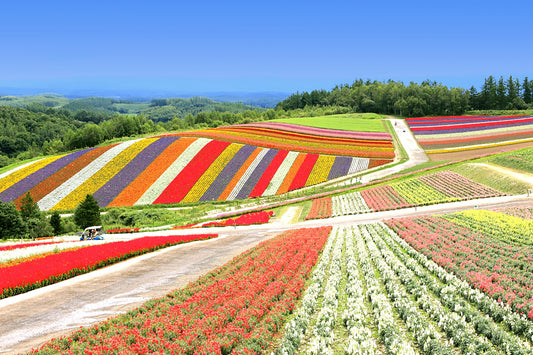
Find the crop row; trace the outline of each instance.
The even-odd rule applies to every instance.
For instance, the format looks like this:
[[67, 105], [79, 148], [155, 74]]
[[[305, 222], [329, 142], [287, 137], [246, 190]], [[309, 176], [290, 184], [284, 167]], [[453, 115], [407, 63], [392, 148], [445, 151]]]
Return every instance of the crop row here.
[[323, 354], [334, 353], [357, 354], [379, 354], [383, 353], [404, 354], [453, 354], [457, 353], [488, 354], [527, 354], [531, 353], [531, 323], [510, 310], [491, 300], [416, 251], [383, 223], [337, 228], [333, 230], [300, 305], [285, 327], [284, 337], [276, 354]]
[[296, 133], [305, 134], [323, 137], [343, 138], [347, 138], [364, 140], [391, 141], [392, 137], [390, 133], [382, 132], [373, 132], [353, 131], [305, 126], [296, 124], [268, 121], [264, 122], [259, 122], [234, 125], [231, 127], [255, 127], [282, 131], [292, 133]]
[[101, 207], [113, 207], [152, 204], [243, 199], [253, 197], [274, 195], [320, 183], [389, 162], [384, 160], [297, 152], [265, 148], [204, 138], [176, 137], [161, 137], [135, 140], [107, 147], [90, 149], [62, 156], [44, 159], [5, 175], [0, 180], [0, 200], [20, 204], [22, 196], [29, 192], [41, 210], [63, 210], [74, 209], [87, 194], [93, 194]]
[[305, 130], [308, 132], [296, 131], [281, 130], [276, 127], [261, 127], [254, 125], [239, 125], [235, 126], [226, 126], [217, 128], [180, 133], [181, 136], [203, 137], [212, 139], [228, 141], [274, 149], [300, 151], [318, 154], [352, 156], [356, 156], [370, 158], [394, 158], [394, 148], [390, 134], [386, 137], [382, 134], [377, 137], [369, 136], [374, 139], [365, 138], [338, 136], [338, 131], [332, 131], [329, 135], [318, 134], [308, 128]]
[[[533, 319], [533, 287], [531, 281], [533, 269], [531, 222], [514, 217], [493, 212], [486, 216], [485, 212], [472, 211], [441, 217], [427, 217], [412, 219], [395, 219], [388, 224], [417, 250], [423, 253], [445, 269], [450, 271], [499, 302], [506, 305], [517, 312]], [[526, 228], [512, 230], [508, 227], [520, 220]], [[479, 212], [483, 216], [476, 216]]]
[[0, 298], [8, 297], [51, 284], [103, 267], [128, 258], [172, 245], [198, 240], [203, 240], [216, 237], [216, 234], [203, 234], [203, 235], [151, 237], [145, 237], [127, 241], [113, 242], [65, 250], [61, 252], [49, 254], [43, 257], [35, 258], [30, 257], [22, 262], [1, 268], [2, 277], [0, 281]]
[[533, 116], [467, 116], [463, 117], [442, 117], [405, 119], [421, 146], [429, 152], [439, 152], [439, 150], [445, 151], [450, 148], [484, 144], [488, 146], [501, 142], [519, 139], [527, 139], [533, 137]]
[[45, 354], [59, 353], [76, 354], [88, 352], [99, 353], [141, 353], [256, 354], [263, 353], [279, 330], [286, 318], [295, 308], [312, 268], [315, 264], [330, 232], [330, 226], [321, 228], [296, 230], [284, 233], [240, 255], [227, 264], [202, 277], [185, 288], [174, 292], [165, 297], [150, 301], [138, 309], [88, 328], [83, 328], [67, 337], [51, 341], [35, 352]]
[[321, 206], [324, 202], [320, 200], [314, 200], [308, 219], [365, 213], [375, 211], [390, 210], [425, 205], [463, 200], [499, 196], [504, 195], [498, 191], [484, 185], [475, 182], [461, 175], [451, 171], [442, 171], [436, 173], [392, 183], [332, 197], [331, 209], [327, 209], [329, 205]]

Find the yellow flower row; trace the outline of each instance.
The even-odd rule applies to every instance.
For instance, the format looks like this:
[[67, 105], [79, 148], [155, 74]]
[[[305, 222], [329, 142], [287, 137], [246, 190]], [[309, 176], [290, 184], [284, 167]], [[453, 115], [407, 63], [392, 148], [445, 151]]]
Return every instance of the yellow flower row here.
[[223, 151], [194, 185], [187, 194], [181, 202], [184, 203], [191, 202], [195, 202], [199, 200], [204, 194], [224, 168], [230, 161], [235, 155], [243, 146], [242, 144], [233, 143], [226, 147]]
[[305, 186], [309, 186], [318, 184], [327, 181], [328, 176], [336, 157], [328, 155], [320, 155], [316, 162], [306, 182]]
[[34, 163], [14, 172], [5, 177], [0, 180], [0, 192], [4, 191], [10, 187], [14, 184], [25, 178], [40, 169], [64, 156], [65, 155], [60, 155], [39, 160]]
[[504, 142], [485, 144], [476, 145], [468, 146], [453, 148], [444, 149], [426, 150], [425, 153], [429, 154], [447, 153], [478, 149], [489, 148], [507, 145], [521, 143], [529, 142], [533, 141], [533, 138], [527, 138], [525, 139], [513, 140]]
[[158, 138], [152, 138], [150, 139], [142, 139], [129, 147], [116, 156], [90, 178], [79, 186], [55, 205], [51, 210], [62, 210], [73, 209], [84, 199], [87, 194], [92, 194], [95, 192], [107, 182], [122, 169], [145, 148], [156, 140]]

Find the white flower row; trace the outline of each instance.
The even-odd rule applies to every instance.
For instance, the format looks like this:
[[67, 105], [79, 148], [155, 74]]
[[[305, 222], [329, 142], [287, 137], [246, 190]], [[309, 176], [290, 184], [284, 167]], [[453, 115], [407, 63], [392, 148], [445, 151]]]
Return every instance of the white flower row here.
[[276, 194], [284, 180], [297, 157], [299, 153], [294, 151], [290, 151], [285, 158], [272, 178], [268, 186], [262, 196], [271, 196]]
[[358, 268], [358, 264], [355, 257], [357, 251], [355, 247], [353, 237], [350, 230], [350, 234], [346, 241], [346, 265], [348, 282], [346, 288], [347, 297], [346, 308], [342, 316], [343, 322], [349, 333], [348, 344], [344, 351], [348, 354], [367, 355], [371, 355], [377, 353], [377, 344], [373, 336], [367, 321], [368, 313], [365, 304], [366, 295], [364, 291], [364, 286], [362, 280], [362, 276]]
[[299, 347], [303, 337], [307, 330], [311, 316], [315, 313], [315, 310], [318, 303], [318, 299], [322, 291], [329, 265], [333, 248], [337, 228], [334, 227], [327, 241], [319, 261], [316, 266], [311, 278], [311, 282], [304, 294], [300, 306], [296, 311], [294, 317], [289, 321], [285, 327], [285, 334], [280, 346], [275, 353], [286, 355], [291, 354], [295, 354]]
[[244, 186], [250, 176], [257, 167], [263, 158], [268, 152], [269, 150], [271, 150], [266, 148], [261, 150], [261, 151], [256, 157], [252, 163], [248, 168], [243, 175], [239, 180], [234, 188], [229, 195], [227, 199], [228, 200], [234, 200], [237, 196], [238, 194]]
[[379, 333], [388, 351], [393, 354], [403, 354], [407, 355], [416, 354], [414, 349], [405, 335], [398, 328], [394, 315], [392, 304], [382, 290], [382, 286], [376, 277], [375, 271], [369, 255], [366, 249], [366, 245], [359, 231], [355, 230], [354, 236], [356, 241], [356, 247], [359, 253], [359, 259], [362, 272], [366, 283], [374, 317], [376, 321]]
[[[451, 337], [455, 344], [460, 345], [465, 352], [472, 351], [476, 352], [484, 346], [490, 348], [486, 340], [476, 335], [474, 329], [468, 325], [464, 319], [455, 313], [447, 311], [427, 290], [409, 270], [403, 269], [401, 264], [385, 246], [378, 247], [374, 241], [377, 235], [373, 225], [365, 225], [362, 231], [373, 261], [380, 273], [390, 298], [394, 301], [394, 305], [398, 313], [414, 336], [421, 349], [426, 352], [437, 354], [452, 354], [442, 337], [426, 319], [418, 309], [422, 308], [425, 312], [431, 318]], [[410, 295], [414, 296], [416, 302], [411, 301]]]
[[341, 229], [337, 234], [336, 242], [333, 248], [329, 273], [323, 295], [322, 304], [315, 325], [311, 330], [312, 336], [306, 353], [311, 354], [333, 354], [332, 344], [334, 344], [334, 330], [336, 322], [339, 296], [339, 287], [341, 283], [342, 276], [342, 254], [345, 237], [345, 230]]
[[[433, 277], [422, 268], [413, 273], [389, 248], [389, 245], [384, 241], [388, 233], [378, 225], [373, 225], [374, 230], [372, 236], [378, 245], [388, 265], [395, 271], [402, 282], [419, 301], [419, 305], [424, 309], [429, 309], [434, 316], [434, 320], [438, 322], [441, 327], [452, 339], [458, 345], [464, 350], [471, 350], [478, 354], [489, 347], [487, 339], [504, 352], [510, 354], [530, 354], [532, 349], [515, 336], [507, 333], [499, 327], [488, 317], [483, 315], [466, 302], [460, 300], [453, 287], [435, 287], [436, 283]], [[428, 292], [428, 287], [438, 297], [440, 301], [431, 302], [432, 295]], [[423, 280], [433, 280], [424, 284]], [[395, 252], [402, 253], [397, 248]], [[424, 302], [430, 302], [424, 306]]]
[[348, 175], [351, 174], [364, 170], [368, 169], [369, 164], [370, 160], [367, 158], [361, 158], [353, 157], [352, 160], [350, 167], [348, 171]]
[[360, 192], [354, 192], [346, 194], [332, 197], [332, 216], [339, 216], [355, 214], [373, 212], [366, 203]]
[[198, 138], [187, 147], [179, 156], [144, 193], [133, 205], [143, 205], [152, 204], [176, 177], [191, 161], [211, 140], [206, 138]]
[[47, 195], [37, 202], [38, 206], [41, 210], [49, 210], [91, 177], [125, 149], [139, 141], [140, 140], [131, 140], [117, 145], [114, 147], [108, 150], [90, 163], [85, 167]]
[[[0, 254], [0, 263], [6, 262], [12, 260], [30, 257], [31, 256], [56, 251], [60, 251], [68, 249], [77, 248], [86, 246], [91, 245], [95, 245], [95, 241], [78, 241], [74, 242], [65, 242], [54, 244], [46, 244], [23, 248], [1, 251]], [[109, 241], [97, 241], [97, 243], [105, 243]]]
[[[413, 271], [425, 285], [434, 293], [439, 295], [444, 305], [460, 314], [476, 326], [487, 329], [486, 333], [494, 344], [504, 349], [507, 353], [518, 354], [522, 353], [526, 354], [533, 353], [533, 349], [523, 339], [533, 343], [533, 327], [530, 321], [514, 312], [510, 307], [501, 305], [480, 291], [472, 287], [465, 281], [459, 279], [417, 251], [384, 224], [379, 223], [382, 232], [380, 234], [384, 241], [409, 269]], [[494, 323], [500, 321], [504, 323], [515, 334], [510, 334]], [[435, 275], [441, 283], [437, 282]], [[523, 336], [522, 340], [517, 336]]]

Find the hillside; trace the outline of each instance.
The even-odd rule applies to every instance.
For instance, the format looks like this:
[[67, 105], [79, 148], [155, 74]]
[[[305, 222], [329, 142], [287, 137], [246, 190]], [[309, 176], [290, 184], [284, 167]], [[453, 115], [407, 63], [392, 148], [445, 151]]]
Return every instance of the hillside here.
[[13, 201], [18, 205], [25, 194], [29, 191], [41, 210], [73, 210], [87, 194], [93, 194], [102, 207], [112, 207], [153, 204], [188, 203], [203, 201], [222, 201], [279, 195], [392, 162], [394, 155], [393, 139], [382, 124], [382, 132], [358, 132], [323, 129], [279, 123], [265, 123], [222, 127], [217, 129], [193, 131], [128, 141], [116, 144], [82, 150], [73, 153], [45, 158], [19, 167], [0, 176], [0, 199], [5, 202]]
[[189, 114], [195, 115], [201, 112], [210, 112], [214, 111], [239, 113], [249, 110], [259, 110], [272, 107], [285, 96], [270, 94], [227, 95], [217, 94], [211, 98], [199, 96], [194, 96], [186, 98], [164, 98], [158, 99], [144, 98], [121, 99], [105, 97], [94, 97], [70, 98], [56, 94], [40, 94], [42, 95], [18, 96], [0, 95], [0, 106], [8, 106], [22, 108], [37, 104], [48, 108], [65, 109], [75, 114], [81, 111], [108, 115], [127, 114], [142, 114], [157, 122], [166, 122], [175, 117], [182, 118]]

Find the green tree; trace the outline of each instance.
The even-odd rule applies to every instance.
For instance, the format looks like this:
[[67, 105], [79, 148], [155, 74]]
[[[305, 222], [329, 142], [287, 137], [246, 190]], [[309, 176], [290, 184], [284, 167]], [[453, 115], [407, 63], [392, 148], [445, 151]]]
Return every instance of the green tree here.
[[499, 109], [506, 109], [508, 104], [507, 89], [503, 77], [500, 76], [497, 87], [496, 88], [496, 108]]
[[522, 94], [524, 102], [527, 104], [529, 104], [533, 102], [533, 93], [532, 95], [533, 89], [533, 81], [531, 82], [529, 82], [528, 77], [525, 77], [523, 83], [522, 88], [523, 86], [523, 94]]
[[77, 226], [84, 229], [90, 226], [101, 225], [100, 212], [100, 208], [95, 198], [91, 194], [87, 194], [86, 197], [75, 210], [73, 218]]
[[61, 223], [61, 218], [58, 212], [56, 211], [51, 215], [50, 220], [50, 224], [53, 229], [54, 234], [57, 235], [61, 234], [63, 230]]
[[18, 210], [12, 202], [7, 203], [0, 201], [0, 239], [15, 238], [20, 238], [26, 235], [27, 230], [24, 222]]
[[26, 225], [28, 235], [32, 238], [44, 237], [51, 236], [53, 231], [45, 216], [39, 209], [38, 205], [33, 199], [29, 191], [21, 200], [20, 210], [20, 214], [23, 221]]
[[37, 204], [33, 199], [29, 191], [21, 200], [20, 211], [21, 216], [23, 220], [27, 220], [31, 218], [39, 218], [41, 217], [41, 213]]

